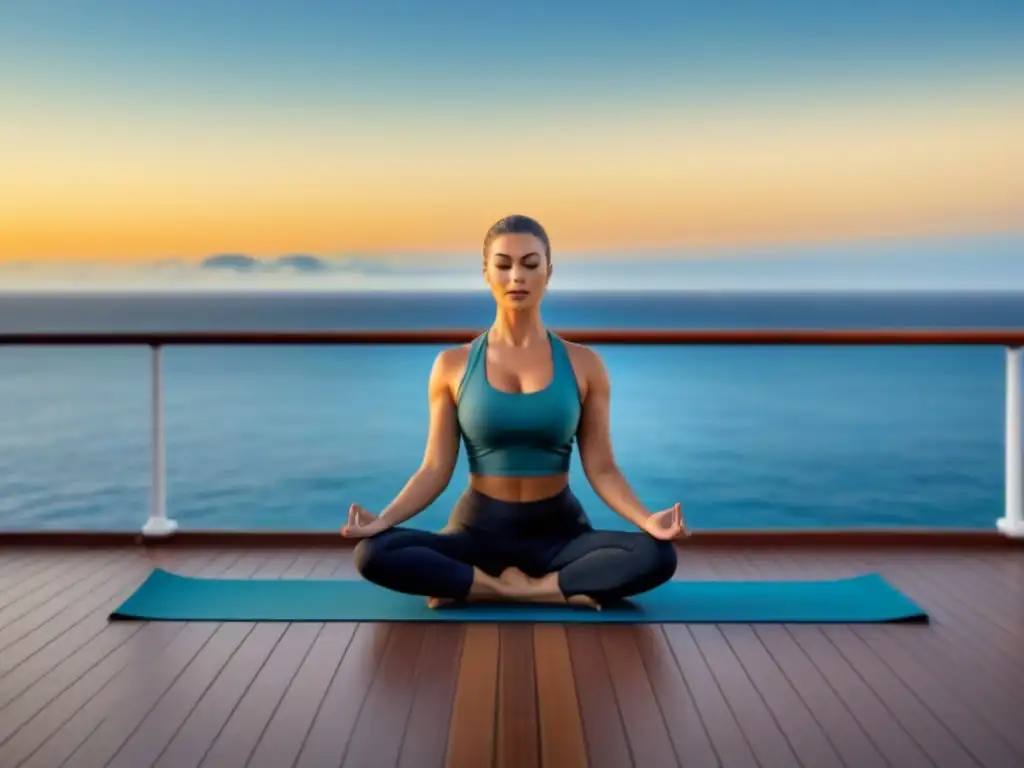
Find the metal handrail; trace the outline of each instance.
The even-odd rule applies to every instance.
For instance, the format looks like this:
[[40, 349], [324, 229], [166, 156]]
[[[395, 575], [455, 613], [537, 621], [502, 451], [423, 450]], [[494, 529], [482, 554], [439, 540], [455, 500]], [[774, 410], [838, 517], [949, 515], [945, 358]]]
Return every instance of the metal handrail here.
[[[1024, 329], [794, 329], [567, 329], [554, 331], [563, 339], [583, 344], [634, 345], [954, 345], [1024, 347]], [[288, 345], [293, 344], [332, 345], [372, 345], [465, 343], [481, 333], [484, 329], [438, 329], [416, 330], [396, 330], [214, 331], [153, 331], [131, 332], [74, 331], [64, 332], [0, 332], [0, 345]]]
[[[1024, 345], [1024, 329], [873, 329], [772, 329], [682, 330], [616, 329], [571, 329], [556, 331], [565, 340], [586, 344], [665, 345], [820, 345], [843, 346], [939, 345], [1000, 346], [1006, 347], [1005, 514], [997, 522], [997, 529], [1010, 538], [1024, 538], [1024, 450], [1021, 425], [1022, 412], [1021, 349]], [[468, 342], [483, 330], [450, 329], [442, 330], [219, 331], [137, 332], [0, 332], [0, 346], [115, 345], [149, 345], [152, 349], [152, 494], [150, 515], [141, 532], [146, 536], [166, 536], [175, 532], [179, 525], [166, 515], [162, 369], [162, 347], [173, 345], [325, 345], [451, 344]]]

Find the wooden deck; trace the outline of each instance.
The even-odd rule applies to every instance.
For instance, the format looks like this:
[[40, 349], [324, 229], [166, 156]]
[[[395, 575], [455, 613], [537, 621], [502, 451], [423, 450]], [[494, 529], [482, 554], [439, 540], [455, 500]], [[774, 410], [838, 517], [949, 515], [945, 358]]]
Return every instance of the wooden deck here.
[[1016, 768], [1024, 759], [1024, 549], [957, 550], [899, 549], [720, 548], [682, 552], [679, 578], [798, 578], [847, 575], [876, 569], [928, 609], [934, 620], [928, 625], [732, 625], [588, 626], [107, 622], [107, 613], [134, 589], [154, 565], [212, 577], [349, 578], [353, 576], [347, 549], [60, 547], [0, 548], [0, 766], [63, 766], [137, 768], [339, 766], [595, 767], [738, 766]]

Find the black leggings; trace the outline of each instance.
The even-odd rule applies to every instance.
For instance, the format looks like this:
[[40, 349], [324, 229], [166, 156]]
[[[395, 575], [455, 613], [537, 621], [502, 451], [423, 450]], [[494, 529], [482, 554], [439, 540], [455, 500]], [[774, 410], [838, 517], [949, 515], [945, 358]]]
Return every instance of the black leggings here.
[[439, 533], [396, 527], [358, 543], [355, 552], [356, 568], [365, 579], [383, 587], [408, 594], [460, 600], [466, 597], [472, 585], [474, 567], [496, 577], [506, 568], [515, 566], [534, 578], [557, 571], [559, 588], [564, 596], [585, 595], [604, 605], [646, 591], [672, 578], [678, 564], [674, 544], [658, 540], [643, 531], [627, 532], [593, 530], [574, 496], [567, 488], [551, 499], [524, 503], [503, 502], [469, 490], [459, 499], [446, 532]]

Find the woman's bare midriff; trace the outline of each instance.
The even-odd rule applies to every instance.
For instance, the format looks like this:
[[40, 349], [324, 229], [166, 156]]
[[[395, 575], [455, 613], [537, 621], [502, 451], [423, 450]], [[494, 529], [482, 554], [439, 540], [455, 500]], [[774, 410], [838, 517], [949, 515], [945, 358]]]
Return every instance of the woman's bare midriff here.
[[505, 477], [470, 474], [470, 488], [486, 496], [504, 501], [519, 502], [537, 501], [555, 496], [565, 488], [569, 481], [569, 474], [564, 474], [536, 477]]

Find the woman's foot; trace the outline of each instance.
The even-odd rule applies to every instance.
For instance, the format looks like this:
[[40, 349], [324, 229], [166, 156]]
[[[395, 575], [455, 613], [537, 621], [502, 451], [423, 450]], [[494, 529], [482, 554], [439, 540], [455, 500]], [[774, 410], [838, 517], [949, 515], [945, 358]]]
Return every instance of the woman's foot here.
[[517, 602], [527, 602], [576, 605], [600, 610], [600, 605], [593, 599], [585, 595], [576, 595], [566, 598], [560, 591], [557, 571], [538, 578], [530, 577], [518, 568], [509, 567], [498, 578], [505, 592], [505, 599]]
[[[505, 570], [496, 578], [483, 575], [481, 582], [485, 579], [492, 582], [483, 594], [475, 594], [471, 591], [469, 601], [527, 602], [532, 603], [568, 604], [598, 610], [602, 609], [598, 602], [586, 595], [574, 595], [567, 598], [559, 591], [557, 572], [538, 578], [531, 577], [518, 568], [510, 567]], [[426, 602], [429, 609], [440, 609], [459, 601], [451, 598], [429, 597]]]
[[602, 606], [597, 601], [590, 597], [585, 595], [573, 595], [565, 599], [567, 603], [600, 611]]
[[510, 593], [515, 594], [519, 592], [528, 590], [532, 580], [527, 574], [517, 567], [508, 567], [499, 575], [498, 580], [502, 587]]
[[[470, 602], [499, 602], [514, 599], [510, 596], [524, 590], [528, 587], [529, 578], [524, 572], [517, 568], [512, 567], [507, 569], [497, 577], [492, 576], [474, 567], [474, 580], [466, 600]], [[436, 609], [445, 607], [460, 601], [452, 598], [428, 597], [426, 602], [429, 609]]]
[[428, 608], [433, 609], [443, 608], [456, 602], [453, 598], [443, 598], [431, 597], [427, 599], [427, 604]]
[[[553, 572], [538, 578], [531, 577], [520, 569], [515, 567], [508, 567], [496, 578], [474, 567], [474, 580], [467, 599], [471, 602], [513, 602], [546, 603], [558, 605], [575, 605], [600, 610], [600, 605], [590, 597], [583, 595], [575, 595], [567, 599], [560, 591], [558, 572]], [[452, 601], [430, 598], [427, 603], [431, 607], [442, 607]]]

